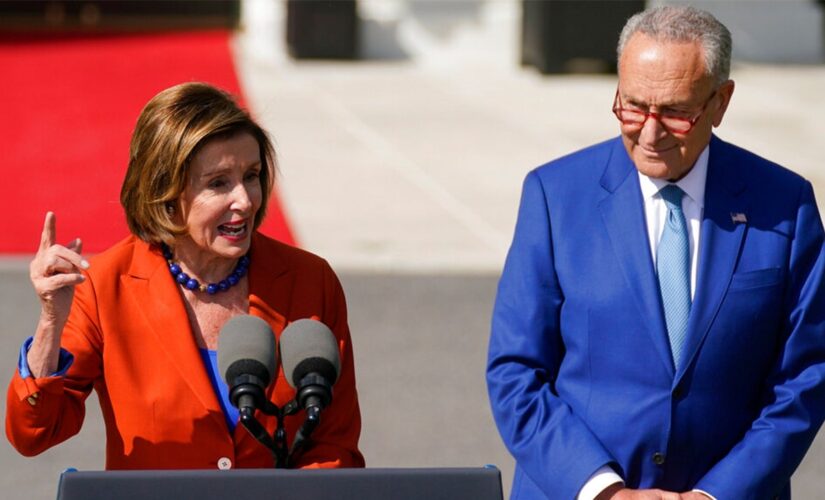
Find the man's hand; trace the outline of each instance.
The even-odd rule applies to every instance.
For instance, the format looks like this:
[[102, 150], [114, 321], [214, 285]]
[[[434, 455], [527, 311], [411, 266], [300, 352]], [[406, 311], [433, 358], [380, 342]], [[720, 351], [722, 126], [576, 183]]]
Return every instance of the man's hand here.
[[707, 500], [707, 497], [698, 493], [689, 492], [691, 495], [695, 494], [699, 497], [686, 497], [675, 492], [671, 492], [657, 489], [648, 489], [638, 490], [625, 488], [620, 482], [604, 490], [595, 500], [681, 500], [685, 499], [692, 500]]
[[692, 491], [686, 492], [681, 494], [681, 500], [708, 500], [712, 498], [700, 492]]

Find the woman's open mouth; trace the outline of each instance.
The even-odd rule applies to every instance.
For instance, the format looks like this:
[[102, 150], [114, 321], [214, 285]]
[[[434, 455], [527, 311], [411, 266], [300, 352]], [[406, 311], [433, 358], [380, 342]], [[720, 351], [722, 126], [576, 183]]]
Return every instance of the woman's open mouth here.
[[239, 240], [245, 237], [247, 233], [247, 222], [245, 221], [240, 221], [222, 224], [218, 226], [218, 231], [220, 235], [231, 240]]

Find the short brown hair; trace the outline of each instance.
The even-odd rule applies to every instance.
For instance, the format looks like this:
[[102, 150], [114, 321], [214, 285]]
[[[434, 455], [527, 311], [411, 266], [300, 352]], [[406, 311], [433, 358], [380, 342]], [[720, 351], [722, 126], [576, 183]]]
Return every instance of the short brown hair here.
[[230, 94], [208, 84], [195, 82], [181, 84], [161, 91], [146, 104], [139, 117], [131, 139], [129, 162], [120, 197], [130, 231], [139, 238], [150, 243], [173, 244], [175, 238], [186, 233], [187, 229], [173, 221], [173, 212], [179, 209], [178, 200], [187, 183], [190, 162], [199, 149], [210, 139], [231, 137], [238, 133], [246, 132], [253, 136], [259, 144], [262, 166], [260, 175], [262, 202], [254, 220], [254, 229], [259, 227], [265, 215], [275, 176], [275, 151], [266, 133], [235, 100]]

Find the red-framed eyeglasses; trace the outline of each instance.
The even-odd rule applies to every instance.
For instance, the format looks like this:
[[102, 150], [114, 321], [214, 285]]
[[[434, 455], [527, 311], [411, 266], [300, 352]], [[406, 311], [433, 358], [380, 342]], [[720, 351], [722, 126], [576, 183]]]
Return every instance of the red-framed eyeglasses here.
[[704, 103], [699, 111], [692, 114], [683, 112], [666, 110], [661, 112], [653, 112], [646, 110], [631, 108], [624, 108], [622, 104], [619, 89], [617, 88], [612, 110], [615, 115], [620, 122], [627, 127], [634, 129], [641, 129], [644, 125], [649, 117], [655, 118], [668, 132], [678, 134], [685, 134], [689, 133], [701, 117], [710, 102], [716, 95], [715, 89]]

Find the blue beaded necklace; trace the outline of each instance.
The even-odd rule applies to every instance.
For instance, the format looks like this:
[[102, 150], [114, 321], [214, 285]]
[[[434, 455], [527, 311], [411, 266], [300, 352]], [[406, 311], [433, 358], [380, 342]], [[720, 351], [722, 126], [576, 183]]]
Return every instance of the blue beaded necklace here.
[[205, 292], [211, 295], [216, 293], [225, 291], [237, 284], [246, 273], [250, 262], [249, 253], [242, 256], [239, 260], [234, 269], [227, 278], [217, 283], [211, 283], [207, 285], [203, 285], [196, 279], [191, 277], [183, 271], [180, 265], [173, 260], [173, 251], [165, 244], [161, 244], [163, 255], [167, 261], [170, 272], [174, 280], [188, 290]]

